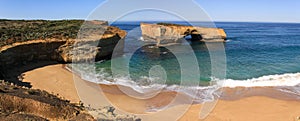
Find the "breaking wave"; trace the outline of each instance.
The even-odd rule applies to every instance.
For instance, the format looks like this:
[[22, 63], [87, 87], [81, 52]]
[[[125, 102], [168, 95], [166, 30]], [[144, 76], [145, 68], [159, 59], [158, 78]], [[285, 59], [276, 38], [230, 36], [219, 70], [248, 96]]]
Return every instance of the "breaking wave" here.
[[[139, 93], [150, 93], [156, 91], [162, 90], [162, 89], [166, 90], [179, 92], [187, 95], [193, 98], [195, 101], [200, 103], [203, 102], [215, 100], [215, 99], [220, 97], [222, 93], [221, 90], [224, 86], [225, 88], [248, 87], [288, 87], [286, 88], [278, 88], [277, 90], [281, 91], [286, 93], [299, 95], [300, 89], [298, 86], [300, 85], [300, 73], [291, 73], [271, 75], [255, 78], [243, 80], [239, 80], [227, 79], [223, 80], [215, 78], [212, 78], [211, 85], [207, 86], [190, 86], [172, 85], [170, 86], [162, 84], [157, 84], [153, 83], [148, 85], [141, 85], [134, 81], [133, 81], [128, 77], [113, 77], [107, 73], [102, 71], [95, 73], [89, 73], [92, 71], [88, 71], [92, 68], [81, 68], [80, 71], [74, 68], [69, 70], [74, 72], [80, 76], [84, 80], [99, 84], [112, 85], [120, 85], [132, 88], [134, 90]], [[146, 77], [142, 77], [150, 82], [154, 79]]]
[[268, 87], [285, 86], [296, 86], [300, 84], [300, 73], [287, 73], [285, 74], [280, 74], [264, 76], [261, 77], [244, 80], [234, 80], [232, 79], [222, 80], [217, 81], [224, 86], [222, 87], [228, 87], [232, 88], [237, 87]]

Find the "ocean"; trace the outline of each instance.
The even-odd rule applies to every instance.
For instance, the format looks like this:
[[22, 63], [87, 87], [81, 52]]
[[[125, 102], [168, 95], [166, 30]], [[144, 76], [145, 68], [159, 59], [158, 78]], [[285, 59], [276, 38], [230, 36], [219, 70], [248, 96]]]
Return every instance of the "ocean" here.
[[[210, 50], [208, 50], [205, 44], [201, 43], [184, 44], [184, 46], [191, 46], [192, 51], [180, 51], [178, 48], [183, 45], [174, 45], [172, 51], [164, 47], [158, 48], [151, 46], [139, 47], [144, 44], [139, 26], [140, 22], [116, 22], [111, 25], [116, 26], [128, 32], [125, 42], [124, 54], [111, 60], [105, 60], [100, 62], [96, 62], [92, 64], [76, 64], [72, 66], [80, 72], [83, 79], [97, 83], [108, 84], [119, 84], [131, 87], [142, 93], [147, 89], [160, 87], [173, 90], [178, 86], [182, 84], [182, 81], [189, 81], [189, 77], [194, 81], [195, 70], [184, 69], [185, 73], [185, 78], [182, 77], [182, 69], [177, 57], [184, 58], [186, 56], [195, 55], [198, 63], [189, 63], [193, 66], [199, 67], [200, 71], [200, 77], [195, 80], [200, 83], [196, 85], [188, 85], [194, 89], [206, 89], [211, 88], [216, 89], [218, 82], [222, 82], [221, 86], [228, 87], [243, 87], [286, 86], [296, 86], [300, 84], [300, 24], [292, 23], [257, 23], [235, 22], [215, 22], [216, 27], [224, 29], [227, 35], [227, 41], [224, 45], [225, 49], [225, 59], [226, 71], [224, 78], [212, 77], [212, 60], [210, 56]], [[112, 62], [117, 66], [113, 68], [117, 68], [119, 72], [117, 76], [112, 73]], [[129, 62], [126, 67], [116, 65], [123, 60], [127, 60]], [[189, 24], [185, 22], [171, 22], [178, 24]], [[202, 25], [202, 23], [193, 22], [193, 25]], [[295, 88], [293, 92], [298, 92], [300, 88]], [[205, 94], [210, 93], [205, 91]]]

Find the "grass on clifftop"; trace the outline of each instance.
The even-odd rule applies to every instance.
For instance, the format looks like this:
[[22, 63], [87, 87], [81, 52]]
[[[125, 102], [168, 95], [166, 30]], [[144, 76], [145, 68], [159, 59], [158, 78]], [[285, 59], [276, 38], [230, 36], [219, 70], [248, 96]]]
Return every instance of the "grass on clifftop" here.
[[0, 47], [6, 45], [11, 44], [15, 42], [23, 42], [28, 40], [47, 39], [53, 38], [62, 39], [68, 39], [72, 38], [73, 39], [77, 37], [78, 30], [79, 30], [84, 21], [82, 20], [55, 20], [51, 21], [47, 20], [8, 20], [0, 19]]
[[168, 23], [157, 23], [157, 25], [170, 26], [186, 26], [184, 25], [178, 24]]

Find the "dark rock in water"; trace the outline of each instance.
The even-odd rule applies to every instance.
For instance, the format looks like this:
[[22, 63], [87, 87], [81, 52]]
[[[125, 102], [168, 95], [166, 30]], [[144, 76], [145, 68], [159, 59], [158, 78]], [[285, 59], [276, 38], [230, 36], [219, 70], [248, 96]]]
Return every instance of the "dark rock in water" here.
[[225, 42], [226, 36], [226, 34], [223, 29], [217, 28], [196, 27], [192, 26], [188, 26], [173, 24], [163, 23], [153, 24], [141, 23], [141, 25], [142, 35], [144, 39], [150, 41], [155, 42], [158, 44], [156, 45], [161, 45], [173, 43], [180, 43], [185, 37], [190, 35], [192, 41], [211, 42]]
[[150, 60], [157, 59], [168, 58], [169, 54], [172, 54], [172, 52], [166, 48], [162, 46], [151, 45], [147, 45], [145, 46], [144, 46], [137, 50], [136, 53], [142, 53], [142, 55], [146, 57], [146, 58]]

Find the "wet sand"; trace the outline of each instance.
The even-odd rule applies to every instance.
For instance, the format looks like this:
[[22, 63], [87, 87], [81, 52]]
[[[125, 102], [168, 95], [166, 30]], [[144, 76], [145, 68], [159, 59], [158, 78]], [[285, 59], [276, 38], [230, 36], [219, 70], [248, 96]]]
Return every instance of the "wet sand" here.
[[[29, 82], [32, 86], [32, 88], [44, 90], [51, 92], [71, 101], [72, 102], [79, 102], [79, 100], [85, 100], [88, 98], [96, 98], [93, 103], [97, 103], [97, 106], [106, 106], [111, 104], [117, 108], [119, 113], [129, 112], [131, 114], [135, 114], [143, 120], [149, 121], [158, 120], [169, 120], [178, 119], [175, 115], [180, 115], [179, 120], [184, 121], [194, 121], [198, 120], [203, 121], [299, 121], [295, 119], [300, 115], [300, 101], [295, 99], [295, 95], [291, 95], [276, 91], [272, 88], [263, 87], [251, 88], [224, 88], [224, 94], [210, 113], [205, 119], [199, 119], [199, 116], [202, 104], [195, 104], [189, 105], [190, 99], [188, 96], [176, 92], [164, 91], [161, 92], [157, 95], [151, 98], [145, 99], [138, 99], [129, 96], [122, 92], [117, 85], [97, 85], [81, 80], [78, 76], [74, 75], [63, 67], [61, 64], [57, 64], [38, 68], [25, 72], [24, 75], [24, 82]], [[163, 107], [171, 103], [176, 96], [180, 97], [173, 103], [176, 104], [168, 108], [158, 112], [148, 112], [153, 107]], [[126, 90], [127, 92], [134, 91], [130, 88], [122, 87], [122, 90]], [[76, 86], [81, 86], [82, 88], [76, 90]], [[92, 93], [83, 93], [88, 90]], [[233, 96], [237, 94], [239, 92], [239, 96]], [[107, 102], [108, 99], [111, 102]]]

